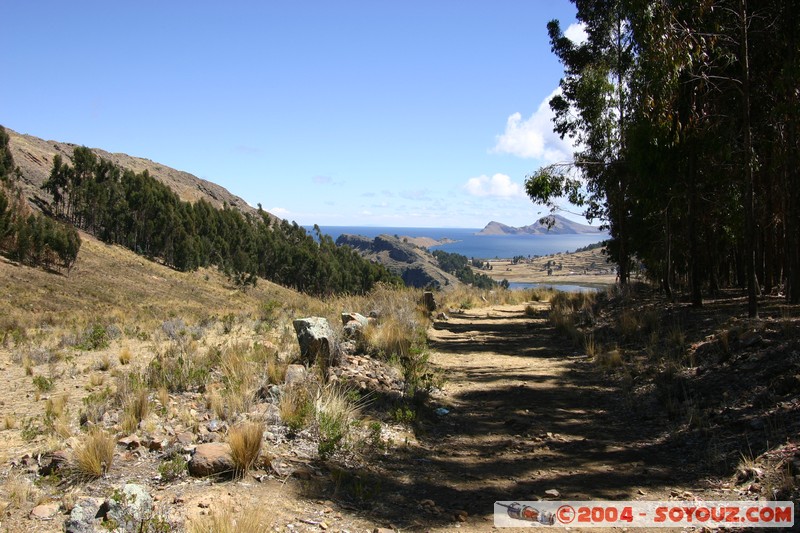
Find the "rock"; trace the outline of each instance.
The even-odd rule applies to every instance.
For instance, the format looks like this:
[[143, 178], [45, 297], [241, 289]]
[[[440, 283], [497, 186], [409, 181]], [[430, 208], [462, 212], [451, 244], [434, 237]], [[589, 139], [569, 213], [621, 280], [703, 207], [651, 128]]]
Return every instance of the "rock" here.
[[297, 364], [291, 364], [287, 366], [285, 379], [285, 383], [288, 385], [295, 383], [303, 382], [306, 378], [307, 374], [307, 370], [305, 366]]
[[343, 329], [344, 337], [347, 339], [359, 341], [359, 340], [363, 339], [363, 331], [364, 327], [359, 321], [354, 320], [349, 322], [345, 325]]
[[126, 448], [127, 449], [133, 449], [138, 448], [141, 444], [139, 437], [135, 435], [129, 435], [129, 436], [121, 438], [117, 441], [117, 444]]
[[39, 469], [39, 475], [46, 476], [56, 473], [68, 463], [69, 459], [69, 454], [64, 450], [58, 450], [43, 456], [41, 460], [41, 465]]
[[133, 533], [138, 531], [143, 522], [152, 515], [154, 507], [153, 499], [144, 487], [137, 484], [130, 483], [124, 485], [121, 490], [115, 491], [114, 495], [103, 503], [97, 515], [118, 525], [115, 531], [121, 531]]
[[80, 501], [74, 506], [69, 516], [64, 525], [64, 529], [65, 533], [95, 533], [95, 518], [102, 503], [99, 499], [89, 498]]
[[314, 365], [319, 358], [322, 363], [322, 368], [327, 378], [327, 369], [332, 366], [338, 366], [340, 360], [339, 351], [332, 331], [327, 320], [321, 317], [311, 317], [294, 320], [293, 324], [300, 347], [302, 362], [307, 366]]
[[345, 326], [354, 321], [358, 323], [363, 327], [367, 327], [369, 323], [368, 318], [358, 313], [342, 313], [341, 317], [343, 326]]
[[384, 528], [380, 527], [382, 528], [374, 528], [372, 533], [395, 533], [395, 531], [394, 529]]
[[467, 511], [461, 510], [458, 510], [454, 511], [454, 520], [458, 522], [466, 522], [469, 515]]
[[193, 443], [195, 439], [194, 433], [189, 432], [185, 431], [177, 434], [176, 439], [177, 443], [183, 445], [188, 445]]
[[558, 498], [561, 496], [559, 491], [555, 489], [550, 489], [545, 491], [546, 495], [554, 498]]
[[433, 293], [429, 291], [425, 291], [423, 294], [423, 304], [426, 309], [431, 313], [436, 310], [437, 306]]
[[209, 432], [217, 432], [222, 431], [227, 428], [227, 424], [217, 419], [213, 419], [206, 424], [206, 427]]
[[49, 503], [47, 504], [42, 504], [35, 507], [31, 510], [30, 515], [31, 518], [41, 520], [52, 520], [59, 512], [61, 506], [57, 503]]
[[232, 474], [234, 470], [234, 464], [230, 454], [230, 446], [226, 443], [205, 443], [197, 446], [188, 465], [189, 472], [192, 476], [199, 477], [226, 475]]

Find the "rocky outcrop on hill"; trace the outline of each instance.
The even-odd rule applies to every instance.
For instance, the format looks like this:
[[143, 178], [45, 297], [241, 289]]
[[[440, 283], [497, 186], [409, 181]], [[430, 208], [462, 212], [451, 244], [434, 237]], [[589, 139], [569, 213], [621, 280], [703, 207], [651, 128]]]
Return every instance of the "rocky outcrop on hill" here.
[[425, 249], [390, 235], [380, 235], [373, 239], [357, 235], [342, 234], [336, 241], [336, 245], [346, 245], [355, 249], [364, 257], [370, 260], [384, 265], [388, 269], [402, 278], [406, 285], [419, 288], [431, 287], [440, 288], [457, 285], [461, 283], [452, 275], [445, 272], [439, 268], [437, 260]]
[[552, 215], [543, 218], [533, 224], [521, 227], [513, 227], [494, 221], [489, 222], [484, 229], [477, 233], [479, 235], [524, 235], [528, 234], [532, 235], [549, 234], [592, 234], [601, 233], [600, 229], [588, 225], [575, 222], [558, 215]]

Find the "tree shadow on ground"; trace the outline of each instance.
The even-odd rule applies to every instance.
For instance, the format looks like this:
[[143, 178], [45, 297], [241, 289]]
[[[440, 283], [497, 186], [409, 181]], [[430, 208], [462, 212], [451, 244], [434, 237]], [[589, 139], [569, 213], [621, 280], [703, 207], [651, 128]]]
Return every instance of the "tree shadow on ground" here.
[[[545, 490], [557, 489], [561, 500], [630, 499], [649, 493], [651, 487], [698, 485], [706, 473], [703, 463], [683, 448], [698, 444], [671, 437], [661, 421], [637, 415], [626, 398], [601, 369], [552, 336], [552, 328], [540, 321], [521, 320], [510, 322], [505, 318], [468, 317], [436, 326], [451, 335], [431, 343], [432, 349], [446, 355], [473, 354], [480, 362], [449, 369], [464, 385], [464, 391], [455, 390], [447, 399], [450, 410], [446, 416], [432, 415], [416, 424], [417, 443], [398, 447], [385, 454], [375, 453], [373, 465], [335, 472], [333, 483], [319, 486], [317, 496], [326, 493], [348, 509], [355, 509], [379, 523], [401, 529], [420, 529], [452, 525], [457, 511], [468, 511], [472, 525], [491, 527], [493, 503], [499, 500], [533, 500], [545, 496]], [[494, 360], [504, 358], [502, 366]]]

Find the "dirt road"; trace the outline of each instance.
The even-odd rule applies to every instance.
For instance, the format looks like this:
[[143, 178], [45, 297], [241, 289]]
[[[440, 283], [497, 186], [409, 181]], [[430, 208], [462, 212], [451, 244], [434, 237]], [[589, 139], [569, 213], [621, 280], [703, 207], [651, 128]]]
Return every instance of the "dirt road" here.
[[417, 434], [418, 444], [383, 459], [379, 475], [368, 482], [380, 488], [382, 502], [369, 514], [396, 528], [483, 531], [492, 529], [494, 500], [592, 500], [665, 499], [683, 493], [692, 482], [691, 469], [680, 463], [681, 452], [662, 445], [656, 428], [637, 420], [602, 370], [570, 346], [559, 341], [546, 321], [545, 304], [532, 317], [525, 314], [524, 306], [505, 306], [471, 310], [435, 323], [429, 334], [434, 365], [445, 372], [447, 380], [442, 393], [435, 396], [436, 403], [449, 413], [437, 416]]

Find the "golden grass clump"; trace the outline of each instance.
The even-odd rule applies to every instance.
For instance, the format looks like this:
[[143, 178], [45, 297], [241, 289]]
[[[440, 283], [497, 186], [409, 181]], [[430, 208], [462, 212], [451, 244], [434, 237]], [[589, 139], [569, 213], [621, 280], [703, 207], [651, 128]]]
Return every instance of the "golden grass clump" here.
[[95, 479], [103, 476], [109, 471], [113, 463], [115, 446], [115, 440], [113, 436], [103, 430], [95, 428], [87, 434], [73, 451], [72, 469], [74, 477], [87, 480]]
[[271, 529], [272, 523], [268, 508], [260, 506], [258, 507], [245, 509], [237, 513], [227, 509], [218, 512], [214, 510], [210, 514], [190, 520], [187, 526], [188, 533], [260, 533]]
[[254, 465], [260, 456], [262, 445], [264, 429], [263, 423], [257, 422], [246, 422], [231, 428], [228, 434], [228, 440], [231, 450], [231, 457], [235, 466], [235, 477], [240, 478], [244, 477]]
[[622, 366], [623, 362], [622, 352], [618, 349], [612, 349], [612, 350], [601, 352], [595, 356], [595, 362], [599, 365], [606, 368], [616, 368]]
[[309, 424], [310, 419], [313, 409], [312, 403], [308, 389], [300, 384], [294, 384], [284, 388], [279, 400], [278, 406], [281, 419], [291, 430], [297, 431], [305, 427]]
[[368, 346], [374, 351], [387, 358], [395, 355], [402, 358], [408, 356], [416, 334], [411, 324], [405, 323], [393, 317], [384, 320], [378, 325], [367, 327], [364, 331], [365, 340]]
[[132, 354], [129, 347], [125, 346], [120, 352], [118, 358], [121, 365], [127, 365], [131, 362]]
[[121, 423], [122, 430], [127, 433], [132, 433], [136, 431], [141, 421], [145, 419], [150, 411], [150, 403], [148, 391], [144, 387], [140, 387], [130, 392], [124, 400], [123, 407], [123, 415]]
[[344, 444], [353, 421], [357, 419], [360, 409], [352, 400], [347, 389], [335, 386], [328, 386], [321, 390], [314, 403], [315, 419], [319, 435], [318, 450], [319, 455], [324, 458], [330, 455]]
[[53, 396], [46, 401], [45, 406], [45, 424], [48, 429], [62, 438], [68, 438], [71, 434], [68, 417], [67, 404], [70, 396], [66, 393]]

